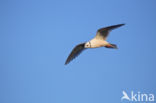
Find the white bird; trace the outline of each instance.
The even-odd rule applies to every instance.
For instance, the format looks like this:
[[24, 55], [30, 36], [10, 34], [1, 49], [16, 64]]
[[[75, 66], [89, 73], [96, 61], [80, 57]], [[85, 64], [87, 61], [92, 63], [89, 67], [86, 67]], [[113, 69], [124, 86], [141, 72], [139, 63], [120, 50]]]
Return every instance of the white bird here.
[[72, 51], [68, 57], [65, 63], [65, 65], [67, 64], [81, 53], [84, 49], [91, 48], [96, 48], [101, 47], [112, 48], [117, 49], [117, 46], [114, 44], [112, 44], [106, 41], [108, 35], [110, 31], [121, 26], [126, 25], [124, 24], [117, 24], [119, 25], [115, 25], [102, 28], [97, 30], [96, 36], [92, 39], [89, 41], [85, 43], [78, 44]]

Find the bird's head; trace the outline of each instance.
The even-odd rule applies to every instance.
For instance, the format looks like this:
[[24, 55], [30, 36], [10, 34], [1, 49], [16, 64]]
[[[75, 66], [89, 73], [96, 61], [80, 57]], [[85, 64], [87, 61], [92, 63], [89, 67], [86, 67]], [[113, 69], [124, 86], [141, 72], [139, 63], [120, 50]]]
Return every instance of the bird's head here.
[[90, 42], [86, 42], [84, 47], [87, 48], [91, 48], [91, 43]]

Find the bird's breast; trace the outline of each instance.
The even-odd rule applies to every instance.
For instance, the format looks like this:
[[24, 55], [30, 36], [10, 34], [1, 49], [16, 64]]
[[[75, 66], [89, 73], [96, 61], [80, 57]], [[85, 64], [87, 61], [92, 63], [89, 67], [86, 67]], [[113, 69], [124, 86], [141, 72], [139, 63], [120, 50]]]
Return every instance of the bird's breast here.
[[89, 42], [91, 43], [91, 48], [96, 48], [105, 46], [109, 43], [107, 41], [101, 40], [93, 39]]

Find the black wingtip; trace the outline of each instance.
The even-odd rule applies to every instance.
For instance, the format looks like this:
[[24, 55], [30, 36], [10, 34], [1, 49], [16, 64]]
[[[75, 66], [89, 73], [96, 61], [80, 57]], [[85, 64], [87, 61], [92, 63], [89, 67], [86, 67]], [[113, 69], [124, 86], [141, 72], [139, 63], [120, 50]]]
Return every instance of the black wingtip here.
[[121, 24], [113, 25], [105, 28], [109, 29], [107, 30], [112, 30], [120, 27], [126, 25], [123, 23]]
[[126, 24], [124, 23], [120, 24], [114, 25], [114, 27], [118, 27], [123, 26]]
[[121, 25], [125, 25], [125, 23], [121, 23], [123, 24], [118, 24]]
[[68, 59], [66, 60], [64, 65], [70, 64], [69, 63], [70, 61]]
[[68, 64], [67, 60], [64, 65], [67, 65]]
[[127, 25], [124, 23], [122, 24], [118, 24], [121, 26]]

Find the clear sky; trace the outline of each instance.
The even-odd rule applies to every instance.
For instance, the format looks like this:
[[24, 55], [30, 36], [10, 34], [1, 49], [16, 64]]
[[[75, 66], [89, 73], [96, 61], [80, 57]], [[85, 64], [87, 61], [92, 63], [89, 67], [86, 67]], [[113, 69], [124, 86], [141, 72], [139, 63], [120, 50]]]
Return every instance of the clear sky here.
[[[156, 47], [156, 0], [76, 0], [78, 1], [72, 0], [0, 0], [0, 103], [121, 103], [122, 91], [124, 90], [129, 93], [132, 91], [144, 93], [152, 93], [156, 95]], [[97, 29], [103, 27], [122, 23], [126, 23], [126, 25], [118, 29], [112, 31], [107, 41], [118, 45], [118, 50], [102, 48], [85, 50], [82, 54], [66, 66], [64, 64], [67, 57], [75, 45], [89, 40], [95, 36]]]

